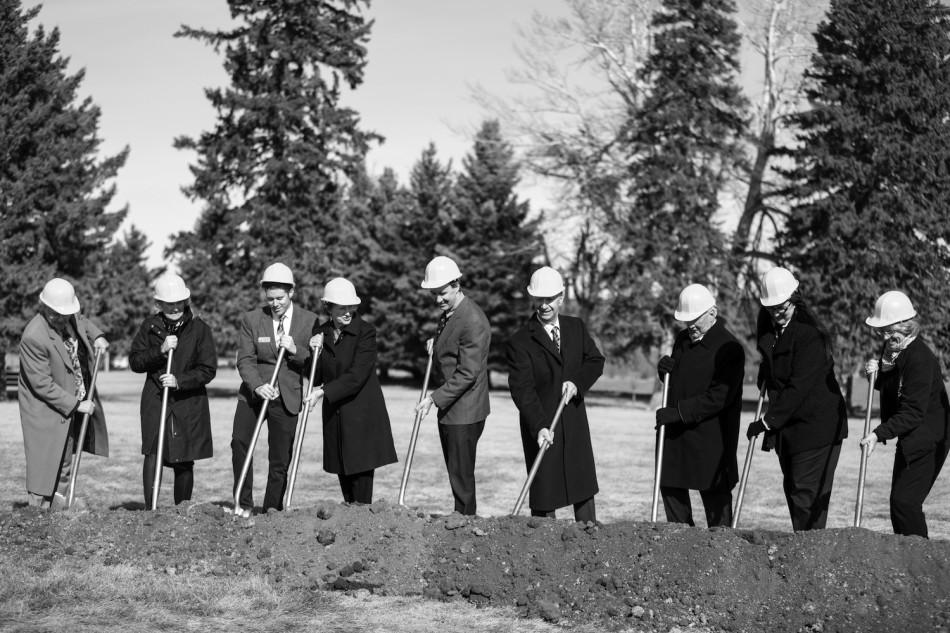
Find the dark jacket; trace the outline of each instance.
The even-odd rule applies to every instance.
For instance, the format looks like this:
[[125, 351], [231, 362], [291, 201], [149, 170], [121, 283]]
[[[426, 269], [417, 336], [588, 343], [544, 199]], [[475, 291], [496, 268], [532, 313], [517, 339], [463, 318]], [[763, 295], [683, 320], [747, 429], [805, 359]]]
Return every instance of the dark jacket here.
[[[168, 460], [173, 463], [210, 458], [213, 454], [209, 406], [206, 385], [216, 376], [217, 354], [210, 326], [187, 310], [180, 326], [174, 333], [178, 338], [178, 347], [173, 351], [171, 372], [178, 380], [178, 388], [169, 390], [165, 437]], [[142, 441], [142, 454], [156, 454], [163, 393], [160, 378], [167, 368], [167, 355], [160, 350], [163, 342], [170, 333], [161, 314], [154, 314], [145, 319], [132, 342], [129, 357], [130, 368], [136, 373], [148, 373], [142, 391], [140, 408]]]
[[844, 399], [834, 373], [834, 365], [827, 338], [805, 307], [799, 303], [785, 332], [778, 333], [766, 310], [762, 309], [759, 316], [758, 349], [762, 357], [758, 383], [767, 390], [769, 401], [768, 410], [764, 418], [766, 425], [774, 432], [781, 451], [788, 455], [837, 443], [847, 436], [847, 417]]
[[874, 431], [880, 441], [898, 438], [898, 447], [908, 462], [931, 451], [946, 438], [950, 405], [939, 363], [932, 351], [918, 336], [909, 346], [898, 355], [894, 368], [889, 371], [879, 373], [874, 387], [881, 391], [880, 405], [882, 422]]
[[726, 328], [720, 318], [698, 343], [692, 343], [685, 329], [676, 336], [672, 353], [674, 364], [670, 379], [670, 387], [667, 405], [678, 409], [684, 422], [666, 426], [661, 486], [699, 490], [730, 489], [738, 482], [737, 451], [741, 408], [745, 353], [740, 343]]
[[381, 387], [376, 372], [377, 351], [375, 327], [355, 314], [351, 322], [342, 331], [339, 341], [333, 342], [334, 334], [332, 321], [314, 327], [313, 333], [323, 332], [324, 346], [317, 367], [316, 384], [323, 383], [323, 438], [324, 470], [331, 473], [351, 475], [396, 462], [397, 458], [389, 419]]
[[488, 321], [482, 310], [468, 297], [464, 297], [446, 323], [442, 332], [436, 339], [433, 352], [437, 381], [442, 383], [430, 395], [438, 411], [438, 420], [440, 424], [454, 425], [471, 424], [485, 420], [490, 412], [487, 362], [491, 338], [491, 329]]
[[507, 350], [509, 391], [520, 413], [520, 425], [526, 466], [529, 470], [538, 452], [537, 437], [541, 428], [549, 428], [561, 397], [562, 383], [572, 381], [579, 391], [565, 406], [554, 434], [554, 443], [546, 452], [530, 491], [529, 507], [534, 510], [548, 511], [588, 499], [599, 491], [584, 396], [602, 374], [605, 360], [581, 320], [575, 317], [561, 315], [559, 319], [561, 354], [535, 315], [509, 340]]

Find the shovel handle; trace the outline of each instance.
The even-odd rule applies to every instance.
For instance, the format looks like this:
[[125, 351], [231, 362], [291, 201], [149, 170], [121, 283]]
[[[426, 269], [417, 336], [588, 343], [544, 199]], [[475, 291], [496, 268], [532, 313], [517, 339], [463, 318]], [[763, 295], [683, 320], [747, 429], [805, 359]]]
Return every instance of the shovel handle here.
[[[665, 438], [665, 425], [661, 425], [658, 431], [655, 464], [655, 474], [653, 492], [651, 515], [651, 521], [656, 523], [657, 519], [660, 491], [660, 485]], [[664, 383], [662, 396], [661, 407], [667, 407], [670, 382], [670, 375], [668, 372], [664, 378]]]

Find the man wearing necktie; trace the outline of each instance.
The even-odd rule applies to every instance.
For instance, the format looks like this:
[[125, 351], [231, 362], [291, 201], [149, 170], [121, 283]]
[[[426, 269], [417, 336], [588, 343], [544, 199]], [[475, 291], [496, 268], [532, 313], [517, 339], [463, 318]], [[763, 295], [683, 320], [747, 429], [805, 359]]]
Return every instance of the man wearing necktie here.
[[[575, 521], [596, 521], [594, 496], [599, 492], [584, 396], [602, 374], [605, 361], [581, 319], [559, 314], [564, 300], [564, 284], [560, 273], [549, 267], [542, 267], [532, 275], [527, 291], [533, 299], [535, 312], [508, 342], [507, 353], [510, 393], [520, 413], [520, 423], [526, 468], [530, 469], [541, 447], [549, 445], [530, 490], [529, 505], [532, 516], [554, 517], [556, 508], [573, 505]], [[566, 396], [567, 401], [553, 435], [549, 429], [560, 400]]]
[[[260, 410], [265, 400], [269, 402], [266, 413], [268, 433], [268, 475], [262, 509], [265, 514], [271, 507], [282, 511], [288, 470], [301, 402], [309, 338], [317, 317], [314, 313], [293, 304], [295, 284], [291, 270], [283, 263], [275, 263], [265, 269], [261, 282], [266, 306], [242, 314], [238, 342], [237, 368], [242, 379], [237, 406], [234, 416], [231, 446], [235, 487], [240, 476]], [[253, 466], [248, 470], [235, 513], [245, 517], [249, 517], [253, 506]], [[278, 371], [276, 386], [272, 388], [269, 383], [281, 348], [285, 349], [284, 360]]]
[[96, 349], [108, 349], [108, 343], [100, 329], [80, 313], [80, 306], [72, 284], [63, 279], [55, 278], [47, 283], [40, 294], [40, 311], [24, 328], [19, 348], [20, 366], [18, 397], [26, 457], [26, 482], [31, 505], [52, 507], [57, 488], [75, 450], [74, 444], [83, 414], [91, 414], [83, 451], [108, 457], [108, 438], [104, 415], [97, 394], [89, 400]]
[[455, 511], [465, 515], [474, 515], [476, 511], [476, 496], [474, 472], [477, 442], [481, 435], [489, 412], [488, 359], [491, 335], [490, 325], [482, 310], [470, 299], [464, 296], [460, 287], [461, 273], [456, 263], [448, 257], [438, 256], [428, 263], [421, 286], [431, 292], [442, 314], [435, 339], [433, 352], [437, 374], [442, 377], [442, 384], [417, 405], [416, 410], [425, 415], [434, 403], [437, 407], [439, 434], [455, 504]]

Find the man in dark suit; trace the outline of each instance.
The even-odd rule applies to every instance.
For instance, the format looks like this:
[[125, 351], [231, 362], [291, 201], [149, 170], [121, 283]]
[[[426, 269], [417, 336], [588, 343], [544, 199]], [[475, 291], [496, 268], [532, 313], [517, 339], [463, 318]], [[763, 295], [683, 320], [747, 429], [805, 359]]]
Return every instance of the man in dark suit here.
[[693, 283], [681, 292], [674, 318], [686, 324], [675, 340], [671, 356], [663, 356], [657, 365], [660, 376], [671, 375], [667, 406], [656, 410], [657, 427], [666, 426], [660, 489], [668, 522], [694, 525], [689, 490], [699, 490], [708, 526], [730, 526], [732, 519], [732, 490], [738, 480], [737, 451], [745, 354], [742, 346], [719, 318], [715, 298], [705, 286]]
[[470, 299], [464, 296], [460, 287], [461, 273], [456, 263], [449, 257], [437, 256], [427, 264], [422, 287], [430, 291], [442, 313], [435, 338], [433, 354], [437, 362], [435, 366], [442, 379], [442, 384], [415, 407], [425, 415], [433, 404], [437, 407], [439, 434], [455, 504], [454, 511], [467, 515], [474, 515], [476, 511], [476, 496], [474, 472], [477, 442], [483, 431], [486, 418], [490, 411], [487, 361], [491, 337], [490, 325], [482, 310]]
[[[309, 355], [308, 344], [316, 319], [314, 313], [293, 304], [294, 282], [290, 269], [282, 263], [274, 263], [264, 271], [261, 283], [267, 305], [243, 314], [239, 333], [237, 367], [242, 380], [234, 418], [231, 446], [236, 489], [260, 410], [265, 400], [269, 402], [267, 410], [269, 471], [262, 510], [266, 512], [271, 508], [282, 510], [287, 477], [298, 415], [301, 407], [305, 362]], [[253, 466], [248, 470], [234, 514], [249, 518], [253, 503]], [[285, 348], [284, 361], [279, 369], [276, 387], [271, 387], [269, 382], [273, 374], [280, 348]]]
[[[529, 471], [542, 445], [549, 445], [530, 490], [529, 505], [532, 515], [554, 517], [557, 508], [573, 504], [575, 521], [596, 521], [594, 496], [599, 491], [584, 396], [602, 374], [605, 360], [580, 319], [560, 314], [564, 289], [563, 278], [554, 268], [542, 267], [532, 275], [527, 291], [534, 300], [536, 312], [508, 343], [509, 391], [520, 413], [520, 425], [526, 466]], [[553, 435], [549, 427], [562, 397], [568, 398]]]

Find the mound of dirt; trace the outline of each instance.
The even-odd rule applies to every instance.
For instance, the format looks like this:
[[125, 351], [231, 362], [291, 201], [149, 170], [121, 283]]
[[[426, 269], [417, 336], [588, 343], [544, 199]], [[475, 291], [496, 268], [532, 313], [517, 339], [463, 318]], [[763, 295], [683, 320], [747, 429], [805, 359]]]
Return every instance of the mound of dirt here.
[[367, 591], [384, 595], [419, 595], [443, 601], [464, 600], [478, 605], [516, 607], [521, 614], [564, 624], [598, 623], [607, 629], [741, 631], [950, 631], [950, 543], [874, 533], [861, 529], [840, 529], [798, 534], [750, 531], [712, 530], [636, 522], [599, 525], [531, 518], [469, 518], [456, 515], [429, 516], [383, 502], [359, 508], [326, 501], [311, 508], [258, 516], [249, 520], [235, 519], [213, 504], [197, 504], [150, 512], [126, 510], [46, 513], [28, 507], [0, 514], [0, 562], [30, 565], [41, 573], [55, 561], [122, 563], [172, 575], [184, 572], [222, 576], [254, 572], [287, 589]]

